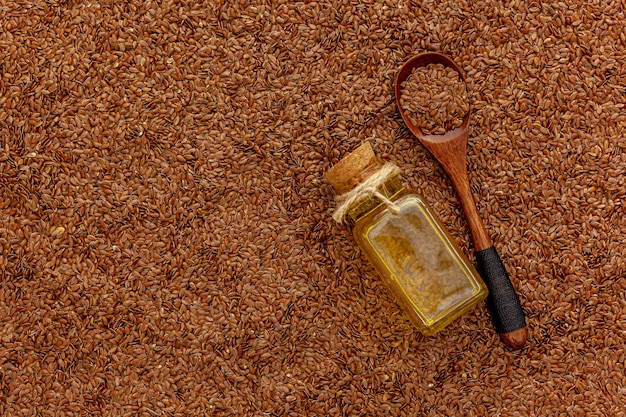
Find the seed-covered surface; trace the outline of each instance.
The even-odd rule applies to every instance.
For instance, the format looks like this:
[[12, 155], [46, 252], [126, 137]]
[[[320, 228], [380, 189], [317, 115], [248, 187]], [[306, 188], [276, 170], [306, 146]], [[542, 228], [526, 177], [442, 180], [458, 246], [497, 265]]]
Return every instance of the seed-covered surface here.
[[402, 82], [400, 104], [405, 114], [413, 125], [421, 129], [423, 133], [439, 135], [462, 125], [464, 115], [469, 111], [469, 104], [466, 86], [458, 72], [441, 64], [431, 64], [414, 68], [406, 79]]
[[[392, 415], [396, 416], [483, 415], [529, 416], [556, 415], [624, 416], [626, 408], [626, 285], [625, 138], [626, 33], [623, 1], [361, 1], [165, 1], [4, 0], [0, 12], [0, 415], [213, 416]], [[378, 153], [401, 166], [406, 183], [425, 196], [466, 252], [473, 257], [467, 227], [449, 182], [433, 158], [404, 128], [393, 100], [393, 77], [409, 55], [426, 51], [449, 53], [467, 75], [472, 115], [468, 154], [470, 178], [481, 214], [528, 312], [530, 342], [522, 352], [506, 351], [494, 331], [484, 304], [431, 338], [419, 336], [358, 250], [348, 228], [332, 222], [333, 194], [322, 173], [367, 138]]]

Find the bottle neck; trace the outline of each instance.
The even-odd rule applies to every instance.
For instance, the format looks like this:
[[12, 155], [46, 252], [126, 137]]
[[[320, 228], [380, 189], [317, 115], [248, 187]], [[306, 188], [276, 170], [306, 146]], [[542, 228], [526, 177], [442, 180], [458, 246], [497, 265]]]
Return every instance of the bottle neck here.
[[[385, 203], [375, 196], [371, 196], [363, 200], [357, 202], [349, 207], [348, 214], [355, 222], [377, 209]], [[393, 175], [386, 180], [379, 188], [379, 192], [389, 200], [394, 201], [399, 193], [405, 189], [398, 175]]]

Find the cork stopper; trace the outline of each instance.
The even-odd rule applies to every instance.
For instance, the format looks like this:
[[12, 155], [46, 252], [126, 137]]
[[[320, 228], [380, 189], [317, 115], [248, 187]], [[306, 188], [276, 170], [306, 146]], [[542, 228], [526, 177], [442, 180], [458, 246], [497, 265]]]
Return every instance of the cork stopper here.
[[331, 184], [338, 195], [344, 194], [354, 188], [382, 166], [383, 164], [376, 156], [370, 143], [365, 142], [337, 163], [324, 174], [325, 179]]

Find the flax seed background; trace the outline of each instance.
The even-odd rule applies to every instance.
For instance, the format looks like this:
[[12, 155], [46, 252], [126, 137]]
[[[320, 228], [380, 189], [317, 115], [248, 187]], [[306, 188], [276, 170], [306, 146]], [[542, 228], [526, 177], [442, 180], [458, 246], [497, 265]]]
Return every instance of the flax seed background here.
[[[320, 2], [262, 1], [4, 1], [0, 5], [0, 410], [3, 416], [360, 416], [371, 415], [406, 416], [625, 416], [626, 266], [625, 169], [626, 20], [622, 1], [324, 1]], [[424, 51], [445, 52], [466, 71], [473, 115], [467, 163], [480, 212], [527, 310], [531, 338], [524, 351], [510, 352], [499, 341], [484, 303], [431, 339], [419, 336], [354, 245], [349, 226], [332, 223], [333, 195], [321, 174], [366, 139], [380, 155], [401, 165], [404, 181], [427, 198], [469, 257], [474, 257], [467, 228], [452, 188], [436, 162], [404, 129], [392, 98], [392, 79], [407, 56]]]

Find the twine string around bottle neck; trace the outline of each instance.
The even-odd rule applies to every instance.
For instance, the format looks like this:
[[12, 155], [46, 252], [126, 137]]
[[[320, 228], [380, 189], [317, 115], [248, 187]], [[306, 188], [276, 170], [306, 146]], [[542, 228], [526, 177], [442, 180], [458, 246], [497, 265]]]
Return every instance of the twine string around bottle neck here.
[[390, 176], [397, 175], [400, 171], [399, 167], [391, 163], [385, 163], [382, 167], [371, 175], [364, 181], [351, 190], [336, 197], [337, 207], [333, 215], [333, 219], [338, 223], [342, 223], [347, 213], [352, 205], [361, 200], [374, 196], [383, 202], [396, 215], [399, 211], [399, 207], [382, 193], [378, 189]]

